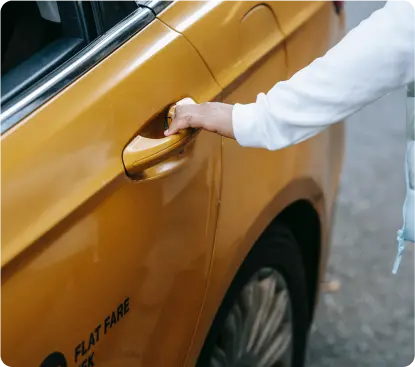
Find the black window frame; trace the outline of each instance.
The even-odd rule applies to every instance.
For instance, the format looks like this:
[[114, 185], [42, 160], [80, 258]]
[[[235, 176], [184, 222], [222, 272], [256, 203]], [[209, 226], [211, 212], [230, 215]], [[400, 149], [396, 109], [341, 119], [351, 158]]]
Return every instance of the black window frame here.
[[160, 14], [164, 9], [174, 2], [175, 1], [167, 1], [149, 0], [145, 0], [143, 1], [135, 1], [138, 5], [149, 8], [156, 15]]
[[87, 26], [90, 21], [87, 18], [87, 13], [92, 14], [90, 8], [89, 2], [63, 1], [57, 3], [61, 21], [62, 30], [65, 36], [52, 42], [18, 65], [15, 66], [4, 75], [2, 75], [1, 100], [2, 109], [7, 104], [18, 98], [22, 93], [78, 52], [96, 37], [95, 29]]
[[[131, 2], [135, 4], [135, 10], [111, 28], [101, 34], [96, 25], [96, 19], [92, 7], [88, 10], [83, 9], [82, 17], [85, 21], [81, 26], [90, 34], [98, 36], [91, 42], [85, 45], [67, 60], [62, 63], [30, 85], [25, 87], [23, 91], [13, 98], [4, 103], [2, 98], [1, 133], [3, 134], [32, 112], [107, 56], [131, 37], [155, 19], [154, 13], [148, 9], [137, 5], [136, 2]], [[90, 3], [88, 2], [71, 2], [74, 3]]]
[[91, 5], [97, 33], [101, 35], [110, 30], [120, 22], [140, 7], [135, 1], [92, 1]]
[[169, 6], [174, 1], [160, 1], [156, 0], [148, 1], [124, 1], [91, 1], [91, 5], [96, 27], [96, 30], [99, 35], [102, 35], [113, 27], [138, 8], [147, 8], [156, 16]]

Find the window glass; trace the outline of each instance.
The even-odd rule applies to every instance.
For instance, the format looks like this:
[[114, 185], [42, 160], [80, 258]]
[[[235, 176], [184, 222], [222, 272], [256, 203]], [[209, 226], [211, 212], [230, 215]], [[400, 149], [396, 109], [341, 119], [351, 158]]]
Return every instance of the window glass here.
[[58, 22], [45, 19], [41, 15], [36, 2], [24, 2], [24, 4], [16, 1], [10, 1], [3, 5], [1, 12], [1, 25], [2, 41], [1, 43], [2, 53], [1, 74], [3, 75], [16, 66], [20, 64], [45, 46], [62, 36], [62, 28], [59, 18]]
[[1, 63], [2, 105], [12, 100], [34, 83], [46, 75], [77, 52], [97, 35], [87, 27], [87, 2], [53, 1], [9, 1], [3, 5], [1, 12], [1, 44], [2, 58]]

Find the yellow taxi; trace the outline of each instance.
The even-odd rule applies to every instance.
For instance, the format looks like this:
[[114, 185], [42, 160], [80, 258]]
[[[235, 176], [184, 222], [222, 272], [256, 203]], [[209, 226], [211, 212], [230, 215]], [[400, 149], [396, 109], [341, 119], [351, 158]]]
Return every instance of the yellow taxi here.
[[11, 367], [163, 367], [194, 366], [298, 367], [303, 365], [307, 336], [326, 262], [332, 215], [343, 155], [343, 126], [339, 124], [298, 145], [275, 152], [242, 148], [234, 141], [210, 133], [191, 130], [166, 138], [163, 134], [169, 109], [186, 96], [198, 102], [215, 101], [247, 103], [322, 55], [343, 36], [344, 20], [342, 1], [218, 1], [196, 2], [136, 1], [29, 1], [5, 3], [1, 10], [2, 83], [1, 120], [1, 359]]

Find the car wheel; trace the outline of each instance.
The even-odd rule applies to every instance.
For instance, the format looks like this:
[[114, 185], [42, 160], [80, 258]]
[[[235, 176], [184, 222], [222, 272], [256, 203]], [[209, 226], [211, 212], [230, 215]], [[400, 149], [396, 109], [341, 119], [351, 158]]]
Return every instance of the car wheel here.
[[197, 362], [197, 367], [303, 367], [309, 324], [308, 302], [304, 272], [301, 255], [293, 235], [287, 228], [273, 224], [260, 238], [243, 263], [229, 289], [217, 314]]

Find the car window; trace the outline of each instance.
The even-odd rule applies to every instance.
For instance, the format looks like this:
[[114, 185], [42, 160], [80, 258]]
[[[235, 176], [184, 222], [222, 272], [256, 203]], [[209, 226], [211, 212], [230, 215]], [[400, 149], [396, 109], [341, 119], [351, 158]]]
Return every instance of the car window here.
[[2, 106], [16, 97], [26, 89], [68, 59], [94, 39], [97, 35], [93, 26], [88, 28], [87, 13], [92, 14], [87, 2], [49, 1], [10, 1], [5, 3], [1, 11], [1, 44], [2, 58], [1, 62]]
[[94, 17], [95, 23], [99, 34], [103, 34], [114, 26], [138, 8], [138, 5], [133, 1], [91, 1]]
[[[2, 111], [1, 132], [4, 132], [68, 84], [102, 59], [129, 37], [155, 18], [149, 9], [140, 7], [135, 1], [27, 1], [9, 1], [1, 8], [1, 105]], [[130, 23], [119, 29], [117, 25], [130, 15], [133, 17]], [[118, 34], [112, 37], [110, 32]], [[113, 37], [120, 37], [116, 41]]]

